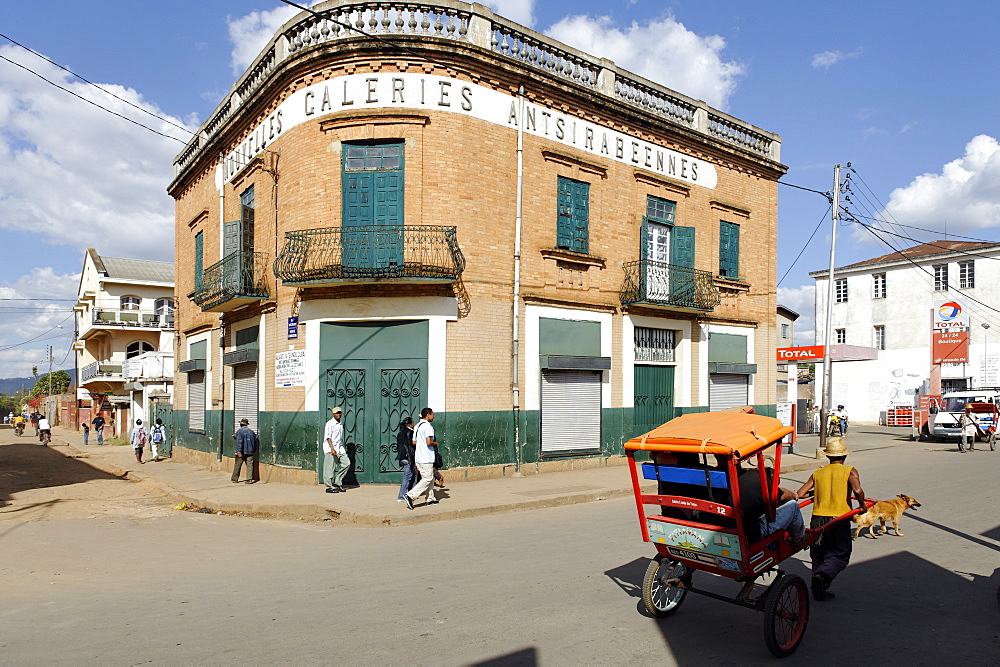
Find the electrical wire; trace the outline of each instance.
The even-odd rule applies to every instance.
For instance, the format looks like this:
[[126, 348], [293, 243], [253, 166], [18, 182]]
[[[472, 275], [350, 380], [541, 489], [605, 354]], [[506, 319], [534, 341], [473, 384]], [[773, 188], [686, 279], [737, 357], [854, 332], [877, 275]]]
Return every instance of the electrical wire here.
[[161, 116], [141, 107], [80, 75], [66, 67], [52, 60], [46, 56], [18, 42], [12, 38], [0, 32], [0, 37], [65, 71], [80, 80], [114, 98], [134, 108], [139, 111], [177, 128], [195, 137], [194, 132], [187, 128], [174, 122], [168, 118]]
[[829, 191], [824, 192], [802, 186], [797, 185], [783, 181], [778, 180], [778, 184], [793, 188], [810, 192], [821, 195], [828, 199], [828, 200], [833, 201]]
[[123, 115], [86, 98], [75, 92], [50, 80], [41, 74], [0, 54], [1, 59], [32, 74], [53, 86], [76, 97], [81, 100], [111, 114], [161, 136], [178, 142], [182, 144], [186, 144], [186, 142], [176, 137], [166, 134]]
[[[0, 347], [0, 352], [15, 348], [29, 343], [38, 341], [38, 339], [60, 327], [65, 322], [71, 317], [68, 316], [56, 324], [56, 325], [32, 338], [19, 343], [7, 345]], [[65, 335], [73, 335], [68, 331], [64, 333], [45, 340], [49, 340], [61, 337]]]
[[832, 208], [832, 202], [821, 217], [811, 234], [796, 257], [778, 282], [779, 287], [794, 267], [805, 251], [813, 239], [820, 227], [826, 219]]

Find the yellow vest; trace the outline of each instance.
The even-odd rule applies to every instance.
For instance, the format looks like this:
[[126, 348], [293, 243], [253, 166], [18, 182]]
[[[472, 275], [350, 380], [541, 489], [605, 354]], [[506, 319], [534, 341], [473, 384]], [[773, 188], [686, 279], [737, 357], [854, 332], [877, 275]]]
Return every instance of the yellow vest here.
[[828, 464], [813, 473], [814, 486], [815, 490], [814, 497], [813, 515], [833, 517], [842, 515], [852, 511], [847, 501], [848, 485], [848, 479], [853, 467], [842, 464]]

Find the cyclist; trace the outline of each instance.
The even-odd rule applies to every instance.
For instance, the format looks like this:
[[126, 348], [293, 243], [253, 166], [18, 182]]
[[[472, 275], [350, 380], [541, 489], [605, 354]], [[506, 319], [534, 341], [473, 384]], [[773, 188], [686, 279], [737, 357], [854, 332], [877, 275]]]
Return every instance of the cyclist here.
[[51, 439], [51, 427], [46, 417], [39, 415], [38, 423], [39, 439], [42, 444], [46, 446]]

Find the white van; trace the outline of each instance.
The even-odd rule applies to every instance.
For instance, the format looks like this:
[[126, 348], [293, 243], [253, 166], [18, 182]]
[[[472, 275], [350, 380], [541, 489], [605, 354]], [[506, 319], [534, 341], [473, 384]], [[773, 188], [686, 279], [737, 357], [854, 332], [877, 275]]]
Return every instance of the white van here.
[[[932, 401], [929, 407], [928, 430], [933, 439], [944, 438], [951, 438], [958, 439], [961, 435], [961, 431], [958, 425], [958, 418], [962, 414], [967, 403], [989, 403], [1000, 406], [1000, 389], [992, 387], [945, 393], [938, 401]], [[979, 414], [981, 421], [985, 418], [986, 414]], [[984, 423], [984, 430], [988, 424]]]

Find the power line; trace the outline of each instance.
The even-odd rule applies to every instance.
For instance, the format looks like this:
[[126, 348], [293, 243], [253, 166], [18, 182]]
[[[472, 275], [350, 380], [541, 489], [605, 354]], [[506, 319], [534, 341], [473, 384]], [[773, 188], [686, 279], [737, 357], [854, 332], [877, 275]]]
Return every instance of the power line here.
[[784, 280], [801, 257], [809, 245], [822, 224], [832, 209], [832, 202], [827, 208], [823, 215], [818, 222], [813, 231], [792, 263], [778, 282], [779, 287]]
[[46, 56], [18, 42], [5, 34], [0, 33], [0, 37], [31, 53], [36, 56], [65, 71], [89, 85], [122, 102], [142, 112], [177, 128], [193, 136], [196, 134], [189, 129], [172, 121], [168, 118], [161, 116], [141, 107], [80, 75], [66, 67], [52, 60]]
[[829, 190], [825, 192], [797, 185], [783, 181], [778, 180], [778, 184], [810, 192], [821, 195], [831, 201]]
[[74, 96], [83, 101], [131, 123], [161, 136], [178, 142], [182, 144], [187, 143], [178, 138], [168, 135], [103, 106], [93, 101], [86, 98], [71, 90], [52, 81], [41, 74], [0, 54], [0, 59], [8, 62], [30, 73], [57, 88]]

